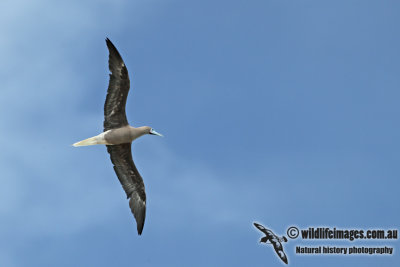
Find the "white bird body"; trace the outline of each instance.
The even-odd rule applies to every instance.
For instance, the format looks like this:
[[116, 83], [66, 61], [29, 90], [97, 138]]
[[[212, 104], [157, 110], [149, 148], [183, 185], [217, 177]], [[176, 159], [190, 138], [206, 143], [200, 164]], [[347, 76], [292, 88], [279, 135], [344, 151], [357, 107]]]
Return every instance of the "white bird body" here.
[[85, 146], [101, 144], [106, 145], [117, 145], [126, 143], [130, 143], [136, 139], [146, 134], [150, 134], [161, 135], [153, 130], [151, 127], [145, 126], [135, 128], [129, 125], [119, 128], [113, 129], [103, 132], [98, 135], [78, 142], [73, 144], [74, 147], [81, 146]]

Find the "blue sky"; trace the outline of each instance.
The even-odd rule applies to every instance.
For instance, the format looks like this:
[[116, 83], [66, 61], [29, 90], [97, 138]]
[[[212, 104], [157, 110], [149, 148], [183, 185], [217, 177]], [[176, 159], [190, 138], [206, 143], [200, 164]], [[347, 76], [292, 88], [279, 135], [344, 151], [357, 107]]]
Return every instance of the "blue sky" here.
[[[256, 220], [282, 236], [292, 224], [302, 228], [313, 226], [371, 229], [399, 228], [399, 160], [400, 37], [398, 33], [400, 3], [396, 1], [303, 1], [271, 0], [263, 1], [145, 1], [109, 0], [94, 1], [6, 0], [0, 2], [0, 93], [0, 171], [0, 266], [283, 266], [270, 246], [257, 244], [261, 234], [251, 224]], [[165, 138], [146, 136], [133, 143], [133, 158], [145, 181], [148, 199], [146, 224], [142, 236], [137, 236], [135, 223], [105, 148], [100, 146], [73, 149], [72, 143], [102, 132], [103, 108], [108, 79], [106, 36], [112, 40], [124, 58], [132, 83], [127, 105], [127, 117], [134, 126], [149, 125], [164, 134]], [[395, 248], [395, 256], [299, 256], [294, 253], [295, 246], [315, 244], [295, 239], [283, 244], [291, 266], [398, 266], [398, 241], [340, 242], [321, 241], [321, 245], [353, 246], [391, 246]]]

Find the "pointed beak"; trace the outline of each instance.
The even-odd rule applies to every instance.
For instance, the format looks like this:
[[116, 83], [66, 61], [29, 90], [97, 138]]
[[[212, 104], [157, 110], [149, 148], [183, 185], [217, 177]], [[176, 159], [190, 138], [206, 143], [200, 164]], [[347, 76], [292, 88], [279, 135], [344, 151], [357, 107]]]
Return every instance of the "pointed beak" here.
[[157, 132], [153, 129], [151, 129], [150, 132], [150, 134], [155, 135], [162, 137], [163, 137], [163, 135]]

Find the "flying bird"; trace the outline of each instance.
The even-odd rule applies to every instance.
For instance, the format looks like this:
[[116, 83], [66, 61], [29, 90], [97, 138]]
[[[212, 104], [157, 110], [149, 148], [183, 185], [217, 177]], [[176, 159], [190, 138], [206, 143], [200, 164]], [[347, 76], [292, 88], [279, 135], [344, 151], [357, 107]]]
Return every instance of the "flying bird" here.
[[143, 180], [136, 167], [133, 161], [131, 151], [131, 145], [132, 141], [144, 135], [148, 134], [162, 136], [162, 135], [149, 126], [135, 127], [130, 126], [127, 120], [125, 109], [128, 94], [130, 87], [130, 82], [127, 68], [123, 60], [118, 51], [111, 41], [107, 37], [106, 42], [109, 52], [109, 69], [111, 73], [104, 108], [104, 131], [98, 135], [73, 144], [74, 147], [102, 144], [106, 145], [116, 174], [129, 200], [129, 204], [131, 211], [135, 218], [137, 223], [137, 229], [139, 236], [142, 233], [145, 220], [146, 210], [146, 199], [145, 188]]
[[288, 261], [286, 255], [283, 250], [283, 246], [282, 246], [281, 242], [287, 242], [287, 238], [283, 236], [284, 237], [280, 238], [272, 232], [272, 231], [257, 223], [254, 223], [255, 227], [261, 231], [265, 234], [265, 237], [262, 237], [260, 241], [264, 243], [271, 242], [268, 244], [272, 244], [276, 252], [280, 258], [284, 263], [288, 264]]

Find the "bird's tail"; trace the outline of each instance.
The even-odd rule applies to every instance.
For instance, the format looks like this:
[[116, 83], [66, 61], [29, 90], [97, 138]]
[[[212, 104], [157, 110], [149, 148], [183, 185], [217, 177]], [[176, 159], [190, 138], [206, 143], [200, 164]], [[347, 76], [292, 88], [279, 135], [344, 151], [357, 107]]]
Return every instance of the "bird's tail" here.
[[74, 147], [81, 146], [87, 146], [94, 145], [98, 144], [98, 140], [97, 136], [93, 136], [95, 137], [88, 138], [84, 140], [77, 142], [73, 144]]
[[107, 143], [104, 138], [105, 132], [102, 133], [96, 136], [88, 138], [84, 140], [77, 142], [73, 144], [74, 147], [81, 146], [87, 146], [99, 144], [107, 144]]

